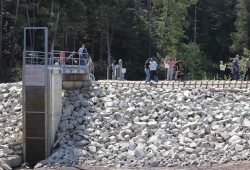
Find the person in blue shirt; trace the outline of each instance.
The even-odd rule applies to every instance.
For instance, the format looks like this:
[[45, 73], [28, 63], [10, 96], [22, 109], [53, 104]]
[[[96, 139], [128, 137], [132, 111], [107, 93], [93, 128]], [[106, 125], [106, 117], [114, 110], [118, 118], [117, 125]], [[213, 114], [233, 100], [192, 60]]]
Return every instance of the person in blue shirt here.
[[144, 69], [146, 76], [146, 83], [149, 83], [150, 81], [150, 60], [152, 59], [148, 58], [145, 63], [144, 65]]
[[80, 65], [86, 65], [87, 63], [87, 55], [88, 53], [86, 47], [85, 49], [85, 44], [82, 44], [82, 46], [79, 50], [78, 52], [80, 61]]
[[157, 71], [157, 67], [158, 65], [154, 58], [151, 58], [150, 61], [149, 70], [150, 68], [150, 76], [151, 80], [153, 80], [155, 82], [159, 81], [158, 80]]

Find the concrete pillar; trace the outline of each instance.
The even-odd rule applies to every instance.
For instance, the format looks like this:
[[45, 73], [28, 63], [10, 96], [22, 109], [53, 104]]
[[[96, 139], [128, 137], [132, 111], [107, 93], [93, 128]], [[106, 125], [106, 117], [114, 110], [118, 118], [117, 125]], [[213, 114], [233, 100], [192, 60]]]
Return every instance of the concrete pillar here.
[[118, 63], [119, 67], [119, 79], [117, 80], [124, 80], [124, 77], [122, 73], [122, 67], [123, 69], [122, 60], [120, 58]]
[[47, 134], [47, 144], [46, 148], [47, 152], [46, 153], [46, 157], [50, 156], [51, 152], [51, 150], [55, 141], [56, 133], [58, 129], [58, 126], [60, 122], [62, 111], [62, 76], [61, 69], [58, 67], [49, 67], [48, 70], [48, 108], [47, 125], [48, 129]]

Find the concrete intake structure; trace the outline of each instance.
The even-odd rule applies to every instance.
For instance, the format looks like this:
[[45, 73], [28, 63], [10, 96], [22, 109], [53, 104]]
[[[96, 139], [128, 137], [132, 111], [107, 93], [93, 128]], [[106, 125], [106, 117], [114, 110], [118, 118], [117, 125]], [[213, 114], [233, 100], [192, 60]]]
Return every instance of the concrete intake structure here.
[[[35, 165], [39, 161], [44, 159], [50, 156], [55, 140], [55, 136], [60, 122], [62, 111], [62, 88], [69, 90], [70, 89], [81, 89], [90, 85], [92, 81], [88, 78], [88, 74], [84, 74], [80, 75], [72, 74], [63, 75], [62, 70], [58, 67], [52, 67], [48, 66], [47, 70], [42, 66], [26, 66], [23, 81], [24, 98], [23, 99], [24, 107], [23, 112], [24, 122], [24, 151], [24, 161], [29, 163], [31, 165]], [[45, 72], [47, 72], [47, 76], [45, 76]]]
[[[22, 92], [23, 96], [22, 98], [23, 102], [22, 106], [23, 122], [23, 132], [24, 138], [23, 145], [23, 161], [28, 162], [30, 166], [34, 166], [38, 162], [45, 159], [50, 156], [55, 141], [55, 137], [61, 117], [62, 111], [62, 89], [80, 89], [89, 87], [92, 83], [92, 79], [90, 77], [89, 64], [85, 65], [80, 65], [80, 57], [75, 52], [55, 51], [48, 53], [48, 31], [47, 27], [24, 27], [24, 40], [23, 63], [23, 75]], [[25, 49], [33, 49], [33, 47], [28, 47], [29, 42], [26, 42], [26, 32], [36, 30], [36, 32], [43, 31], [44, 35], [44, 51], [28, 51]]]

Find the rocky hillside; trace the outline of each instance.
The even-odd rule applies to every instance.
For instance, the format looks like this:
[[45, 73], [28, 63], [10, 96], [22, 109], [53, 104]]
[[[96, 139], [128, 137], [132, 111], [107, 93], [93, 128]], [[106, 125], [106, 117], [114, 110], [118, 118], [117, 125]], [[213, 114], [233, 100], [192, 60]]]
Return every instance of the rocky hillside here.
[[[100, 165], [120, 167], [125, 167], [190, 166], [208, 166], [215, 163], [223, 163], [231, 161], [249, 160], [250, 156], [250, 89], [246, 90], [238, 89], [218, 89], [214, 88], [206, 89], [195, 89], [187, 87], [173, 90], [153, 87], [137, 88], [122, 87], [118, 88], [113, 87], [103, 88], [97, 85], [92, 85], [87, 92], [79, 90], [63, 92], [63, 106], [62, 117], [57, 135], [57, 139], [53, 153], [49, 158], [38, 163], [35, 167], [41, 167], [46, 166], [53, 167], [60, 166], [91, 165]], [[11, 84], [0, 84], [0, 130], [0, 157], [3, 158], [12, 155], [21, 155], [22, 133], [21, 96], [21, 83], [13, 83]]]
[[51, 157], [38, 164], [37, 167], [43, 166], [78, 165], [99, 165], [124, 167], [191, 166], [208, 166], [215, 163], [223, 163], [231, 161], [248, 160], [250, 157], [250, 89], [246, 90], [234, 89], [197, 89], [185, 88], [172, 90], [152, 87], [138, 88], [117, 88], [111, 87], [107, 88], [103, 88], [96, 86], [92, 86], [88, 92], [76, 91], [65, 91], [63, 99], [64, 102], [62, 118], [57, 136], [58, 140], [58, 148]]
[[21, 159], [22, 151], [23, 136], [22, 129], [22, 111], [21, 113], [22, 104], [21, 106], [22, 100], [22, 84], [20, 83], [9, 83], [7, 84], [0, 84], [0, 168], [6, 169], [10, 169], [10, 167], [3, 161], [7, 161], [10, 159], [18, 159], [21, 163]]

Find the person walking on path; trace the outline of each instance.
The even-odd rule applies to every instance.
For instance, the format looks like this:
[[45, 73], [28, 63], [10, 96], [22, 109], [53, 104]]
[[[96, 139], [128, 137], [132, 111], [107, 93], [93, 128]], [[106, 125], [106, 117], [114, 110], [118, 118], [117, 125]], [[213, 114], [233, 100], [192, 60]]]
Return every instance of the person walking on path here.
[[151, 58], [150, 64], [149, 69], [150, 67], [150, 74], [151, 80], [154, 80], [152, 81], [157, 82], [156, 77], [157, 67], [158, 65], [154, 58]]
[[150, 82], [150, 67], [149, 69], [150, 63], [150, 58], [148, 58], [145, 63], [144, 65], [144, 69], [146, 76], [146, 83]]
[[239, 65], [239, 55], [236, 55], [236, 56], [233, 62], [233, 79], [236, 80], [240, 80], [240, 75], [239, 74], [240, 70]]
[[222, 80], [226, 79], [225, 78], [224, 79], [225, 75], [226, 64], [223, 64], [223, 61], [220, 61], [220, 67], [219, 65], [220, 69], [220, 79]]

